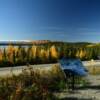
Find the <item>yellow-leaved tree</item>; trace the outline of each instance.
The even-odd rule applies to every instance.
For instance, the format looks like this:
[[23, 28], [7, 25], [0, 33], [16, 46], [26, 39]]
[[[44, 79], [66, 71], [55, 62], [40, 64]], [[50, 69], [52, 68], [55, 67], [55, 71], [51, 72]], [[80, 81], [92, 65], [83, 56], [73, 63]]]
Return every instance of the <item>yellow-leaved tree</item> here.
[[40, 63], [40, 54], [41, 48], [39, 46], [35, 46], [33, 45], [31, 49], [32, 55], [32, 62], [36, 63]]
[[37, 46], [35, 46], [33, 45], [31, 49], [32, 54], [33, 58], [37, 58], [36, 57]]
[[0, 61], [4, 60], [3, 59], [3, 54], [1, 48], [0, 50]]
[[7, 47], [7, 60], [12, 63], [13, 63], [14, 59], [14, 50], [15, 52], [14, 46], [10, 45]]
[[81, 49], [80, 52], [79, 57], [82, 59], [84, 59], [86, 55], [86, 52], [85, 51]]
[[77, 58], [81, 57], [80, 56], [80, 52], [81, 51], [77, 50], [76, 55]]
[[51, 57], [57, 59], [58, 59], [58, 53], [56, 48], [53, 44], [53, 47], [52, 45], [50, 49]]
[[46, 57], [46, 51], [43, 49], [41, 49], [40, 53], [40, 57]]
[[40, 57], [43, 63], [45, 63], [47, 59], [47, 51], [45, 49], [41, 49], [40, 52]]

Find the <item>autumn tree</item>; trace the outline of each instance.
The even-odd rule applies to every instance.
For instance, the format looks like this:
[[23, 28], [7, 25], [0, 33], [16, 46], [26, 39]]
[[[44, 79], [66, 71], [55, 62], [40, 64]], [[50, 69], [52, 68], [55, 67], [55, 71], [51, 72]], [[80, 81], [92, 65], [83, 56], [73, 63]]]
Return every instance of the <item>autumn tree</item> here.
[[14, 58], [15, 60], [14, 55], [15, 54], [14, 51], [15, 51], [14, 46], [10, 45], [7, 47], [7, 59], [12, 65], [14, 62]]
[[51, 46], [50, 51], [52, 59], [55, 61], [58, 59], [58, 53], [56, 48], [53, 44], [53, 46]]
[[75, 54], [78, 59], [80, 56], [80, 52], [78, 48], [76, 53], [77, 54]]
[[7, 55], [6, 48], [4, 48], [3, 51], [3, 62], [7, 62]]
[[0, 50], [0, 62], [2, 62], [3, 58], [3, 54], [1, 48]]
[[33, 45], [31, 49], [33, 62], [36, 63], [40, 63], [41, 62], [40, 59], [40, 54], [41, 48], [39, 46], [35, 46]]
[[26, 56], [26, 60], [27, 58], [26, 62], [29, 63], [33, 63], [33, 56], [32, 51], [32, 47], [28, 47], [26, 53], [27, 51]]
[[40, 54], [40, 58], [42, 62], [42, 63], [46, 63], [48, 58], [48, 54], [46, 53], [48, 53], [45, 49], [41, 49]]
[[31, 49], [32, 54], [33, 58], [37, 58], [36, 57], [37, 46], [35, 46], [33, 45]]
[[86, 54], [84, 50], [82, 49], [81, 48], [79, 55], [80, 59], [84, 59], [84, 58]]

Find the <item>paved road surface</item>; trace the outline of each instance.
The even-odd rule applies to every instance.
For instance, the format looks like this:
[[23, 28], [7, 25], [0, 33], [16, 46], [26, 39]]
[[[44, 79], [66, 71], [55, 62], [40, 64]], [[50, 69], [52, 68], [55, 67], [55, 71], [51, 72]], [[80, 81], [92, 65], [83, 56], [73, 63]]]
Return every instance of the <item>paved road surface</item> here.
[[[21, 73], [23, 71], [21, 70], [27, 68], [27, 66], [17, 66], [15, 67], [10, 67], [0, 68], [0, 76], [12, 75], [10, 74], [13, 73], [17, 75]], [[37, 68], [42, 69], [47, 68], [45, 69], [49, 69], [53, 64], [43, 64], [39, 65], [29, 65], [36, 69]]]
[[[18, 74], [22, 72], [22, 69], [28, 67], [26, 66], [15, 66], [17, 67], [12, 67], [0, 68], [0, 76], [7, 75], [11, 74], [11, 70], [14, 74]], [[98, 65], [100, 66], [100, 60], [98, 60], [94, 61], [90, 62], [92, 61], [84, 61], [82, 62], [84, 66], [92, 66], [90, 65], [94, 66], [93, 65], [99, 66]], [[30, 65], [34, 68], [46, 68], [46, 69], [50, 68], [53, 64], [42, 64], [40, 65]]]

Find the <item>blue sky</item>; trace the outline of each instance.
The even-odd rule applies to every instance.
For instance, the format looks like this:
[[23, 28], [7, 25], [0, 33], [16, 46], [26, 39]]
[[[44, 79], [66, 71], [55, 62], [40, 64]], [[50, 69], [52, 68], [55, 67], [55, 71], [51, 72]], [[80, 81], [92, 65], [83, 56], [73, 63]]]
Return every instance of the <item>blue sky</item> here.
[[95, 42], [100, 42], [100, 0], [0, 0], [0, 40], [46, 40], [44, 39], [49, 40], [70, 41], [75, 42], [79, 41], [82, 42], [82, 41]]

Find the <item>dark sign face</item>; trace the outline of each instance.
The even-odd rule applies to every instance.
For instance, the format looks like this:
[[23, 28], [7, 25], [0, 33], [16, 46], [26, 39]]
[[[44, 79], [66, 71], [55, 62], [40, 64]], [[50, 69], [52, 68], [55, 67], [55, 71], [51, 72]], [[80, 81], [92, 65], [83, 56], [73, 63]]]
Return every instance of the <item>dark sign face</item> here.
[[81, 61], [82, 60], [76, 59], [68, 59], [64, 58], [60, 60], [60, 63], [63, 70], [65, 70], [69, 71], [74, 74], [76, 75], [85, 76], [87, 74], [86, 70]]

